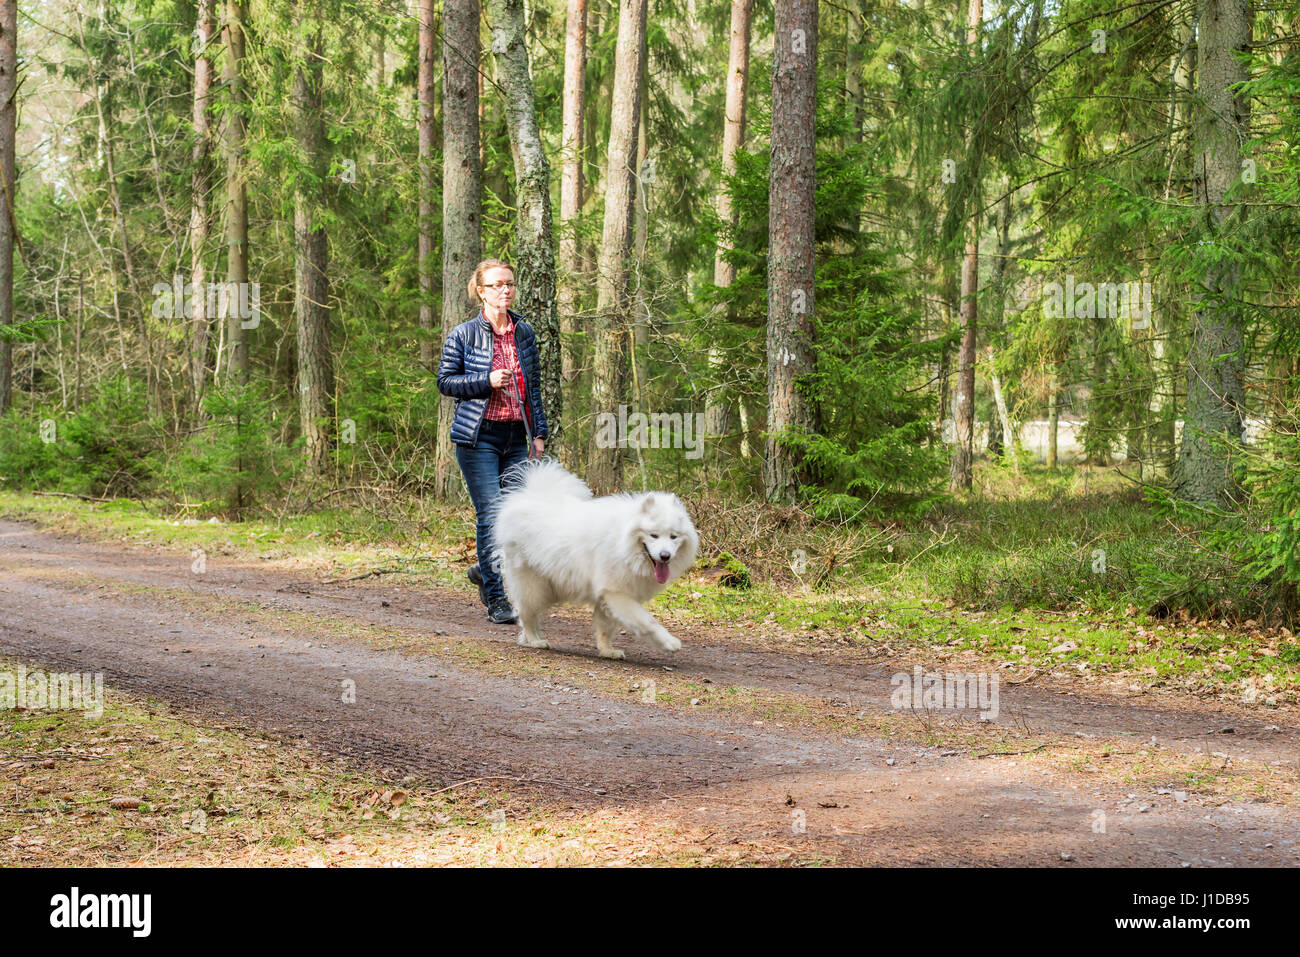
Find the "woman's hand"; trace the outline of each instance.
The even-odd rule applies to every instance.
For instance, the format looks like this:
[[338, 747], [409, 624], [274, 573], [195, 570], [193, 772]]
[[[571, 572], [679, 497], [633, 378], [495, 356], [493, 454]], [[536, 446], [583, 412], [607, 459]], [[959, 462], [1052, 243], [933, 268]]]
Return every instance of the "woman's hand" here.
[[534, 437], [533, 442], [533, 457], [538, 458], [542, 457], [544, 450], [544, 440], [539, 437]]
[[509, 371], [505, 369], [496, 369], [491, 371], [490, 376], [490, 385], [494, 388], [498, 389], [503, 388], [509, 380]]

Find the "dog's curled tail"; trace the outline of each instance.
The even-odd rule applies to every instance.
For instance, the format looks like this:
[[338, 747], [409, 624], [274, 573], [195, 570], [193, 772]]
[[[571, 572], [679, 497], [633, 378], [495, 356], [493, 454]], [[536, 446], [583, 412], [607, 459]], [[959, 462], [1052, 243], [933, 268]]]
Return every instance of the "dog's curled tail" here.
[[583, 481], [566, 470], [554, 459], [534, 459], [515, 466], [518, 471], [507, 479], [508, 484], [514, 485], [503, 494], [507, 501], [515, 496], [530, 497], [536, 496], [549, 501], [564, 498], [590, 499], [593, 493]]

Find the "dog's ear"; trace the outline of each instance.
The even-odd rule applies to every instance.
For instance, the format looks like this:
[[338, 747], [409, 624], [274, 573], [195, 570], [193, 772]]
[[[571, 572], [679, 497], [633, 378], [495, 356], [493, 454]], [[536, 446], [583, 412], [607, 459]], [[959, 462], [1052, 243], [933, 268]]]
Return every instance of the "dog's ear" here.
[[642, 502], [640, 511], [644, 514], [649, 513], [654, 509], [657, 503], [652, 493], [646, 495]]

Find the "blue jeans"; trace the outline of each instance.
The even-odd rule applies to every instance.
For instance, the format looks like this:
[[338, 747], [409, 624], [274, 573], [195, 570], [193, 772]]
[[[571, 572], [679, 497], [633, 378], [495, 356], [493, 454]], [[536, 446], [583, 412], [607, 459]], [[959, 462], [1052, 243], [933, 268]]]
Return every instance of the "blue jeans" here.
[[512, 476], [502, 475], [511, 467], [528, 459], [527, 437], [522, 420], [505, 422], [484, 419], [474, 447], [456, 445], [456, 456], [476, 512], [476, 546], [483, 586], [489, 603], [505, 597], [504, 587], [498, 570], [491, 567], [492, 542], [492, 527], [502, 490], [510, 488]]

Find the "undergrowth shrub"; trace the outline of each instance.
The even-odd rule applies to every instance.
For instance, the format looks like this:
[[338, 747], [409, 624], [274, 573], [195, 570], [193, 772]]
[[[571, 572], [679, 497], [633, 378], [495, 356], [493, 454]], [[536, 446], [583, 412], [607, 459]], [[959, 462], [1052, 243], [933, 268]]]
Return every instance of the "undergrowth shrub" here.
[[53, 410], [38, 410], [26, 417], [11, 412], [0, 421], [0, 471], [10, 487], [66, 491], [98, 497], [144, 497], [154, 481], [162, 459], [162, 432], [149, 413], [143, 388], [122, 375], [109, 380], [78, 412], [64, 415]]

